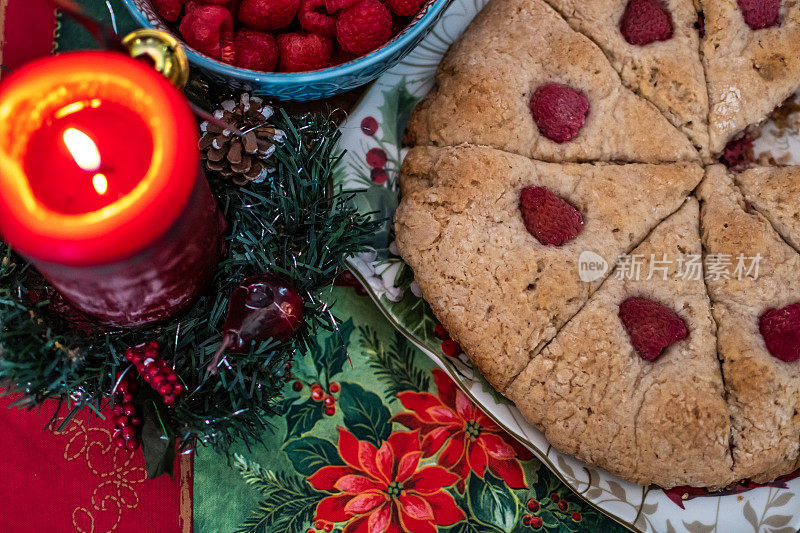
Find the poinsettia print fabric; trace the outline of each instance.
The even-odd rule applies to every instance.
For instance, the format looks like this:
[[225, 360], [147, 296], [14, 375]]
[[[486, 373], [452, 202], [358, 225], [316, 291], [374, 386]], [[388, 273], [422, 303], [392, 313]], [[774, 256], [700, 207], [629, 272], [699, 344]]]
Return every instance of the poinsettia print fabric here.
[[202, 448], [195, 459], [195, 529], [197, 533], [225, 531], [261, 533], [522, 533], [533, 532], [624, 531], [621, 527], [578, 498], [524, 448], [480, 410], [446, 375], [383, 319], [369, 299], [347, 286], [334, 289], [332, 311], [343, 320], [338, 331], [319, 339], [309, 352], [293, 361], [292, 374], [272, 422], [274, 427], [264, 433], [263, 444], [241, 445], [231, 461]]
[[432, 373], [437, 389], [437, 393], [405, 391], [396, 396], [408, 411], [396, 415], [391, 419], [409, 428], [421, 430], [423, 457], [430, 457], [438, 453], [437, 464], [452, 471], [458, 475], [457, 489], [463, 493], [470, 471], [482, 478], [487, 470], [504, 481], [510, 488], [519, 489], [526, 488], [523, 469], [519, 461], [531, 461], [533, 454], [512, 438], [475, 405], [441, 369], [433, 369]]

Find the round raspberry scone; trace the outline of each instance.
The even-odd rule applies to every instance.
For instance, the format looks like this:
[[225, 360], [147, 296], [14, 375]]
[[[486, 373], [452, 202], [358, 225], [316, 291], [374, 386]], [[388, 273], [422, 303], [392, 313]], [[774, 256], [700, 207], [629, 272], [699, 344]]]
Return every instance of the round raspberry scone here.
[[[800, 86], [800, 1], [774, 0], [492, 0], [443, 58], [433, 88], [409, 120], [406, 140], [412, 145], [399, 172], [402, 200], [395, 214], [396, 245], [446, 334], [444, 353], [467, 357], [495, 388], [511, 399], [528, 421], [540, 428], [555, 447], [639, 484], [721, 488], [741, 479], [767, 483], [800, 467], [800, 207], [800, 167], [746, 169], [747, 141], [731, 144]], [[699, 166], [715, 157], [739, 166], [735, 175], [721, 165]]]

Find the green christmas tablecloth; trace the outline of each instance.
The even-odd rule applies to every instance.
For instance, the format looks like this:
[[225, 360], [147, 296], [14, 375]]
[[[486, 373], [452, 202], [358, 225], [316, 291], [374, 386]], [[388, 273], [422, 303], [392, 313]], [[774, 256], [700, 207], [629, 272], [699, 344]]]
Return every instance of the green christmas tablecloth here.
[[[293, 363], [294, 380], [288, 383], [280, 414], [273, 419], [274, 429], [263, 436], [264, 446], [237, 447], [230, 459], [201, 448], [195, 459], [194, 520], [195, 532], [233, 532], [298, 533], [318, 531], [365, 532], [457, 533], [619, 531], [624, 529], [579, 499], [550, 472], [474, 406], [431, 361], [396, 332], [367, 297], [357, 295], [352, 288], [337, 288], [332, 292], [333, 312], [344, 321], [338, 333], [347, 341], [348, 351], [339, 350], [331, 338], [320, 337], [316, 351]], [[56, 40], [58, 51], [97, 47], [86, 31], [62, 17]], [[112, 14], [104, 0], [79, 0], [79, 4], [97, 18], [110, 23]], [[120, 0], [109, 1], [120, 34], [135, 28]]]
[[302, 532], [313, 531], [451, 533], [551, 531], [610, 531], [623, 529], [580, 500], [526, 450], [484, 415], [435, 364], [391, 327], [367, 297], [356, 295], [352, 289], [340, 288], [332, 292], [333, 312], [344, 321], [339, 332], [350, 348], [345, 353], [329, 338], [320, 338], [316, 351], [293, 363], [294, 380], [288, 384], [280, 415], [273, 418], [274, 431], [263, 436], [266, 446], [248, 450], [240, 446], [231, 462], [205, 449], [195, 459], [195, 525], [197, 531]]

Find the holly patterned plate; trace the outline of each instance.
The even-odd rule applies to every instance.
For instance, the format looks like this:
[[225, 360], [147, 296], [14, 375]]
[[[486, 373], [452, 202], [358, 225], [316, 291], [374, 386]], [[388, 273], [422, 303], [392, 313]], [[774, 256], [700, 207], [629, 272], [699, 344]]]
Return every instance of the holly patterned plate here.
[[[355, 199], [361, 210], [388, 220], [382, 230], [375, 236], [374, 251], [350, 259], [351, 268], [364, 284], [373, 299], [392, 324], [447, 372], [456, 382], [488, 415], [525, 445], [583, 500], [632, 530], [646, 532], [684, 531], [697, 532], [733, 532], [744, 531], [788, 533], [800, 530], [800, 478], [784, 479], [762, 487], [746, 487], [723, 494], [708, 494], [702, 490], [681, 488], [664, 491], [655, 486], [643, 487], [627, 482], [604, 471], [589, 466], [551, 447], [542, 433], [525, 421], [515, 407], [490, 387], [464, 356], [450, 357], [443, 354], [441, 341], [434, 336], [435, 319], [414, 281], [411, 269], [398, 257], [390, 220], [398, 204], [397, 173], [405, 151], [400, 147], [404, 126], [415, 105], [432, 85], [434, 72], [443, 54], [487, 0], [455, 0], [431, 33], [409, 56], [378, 79], [343, 125], [342, 147], [347, 150], [345, 188], [360, 190]], [[800, 139], [797, 135], [800, 118], [797, 114], [766, 125], [755, 145], [755, 153], [767, 152], [775, 161], [800, 163]]]

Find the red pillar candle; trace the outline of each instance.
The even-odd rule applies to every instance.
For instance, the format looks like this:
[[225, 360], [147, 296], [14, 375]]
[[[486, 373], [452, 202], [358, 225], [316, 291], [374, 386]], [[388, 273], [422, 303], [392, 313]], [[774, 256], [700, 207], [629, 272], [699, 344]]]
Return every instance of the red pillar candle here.
[[80, 52], [39, 60], [8, 76], [0, 86], [0, 233], [13, 248], [31, 260], [40, 272], [76, 307], [109, 325], [131, 327], [163, 320], [188, 308], [209, 284], [222, 252], [224, 221], [199, 166], [196, 124], [184, 96], [158, 73], [145, 64], [113, 52]]

